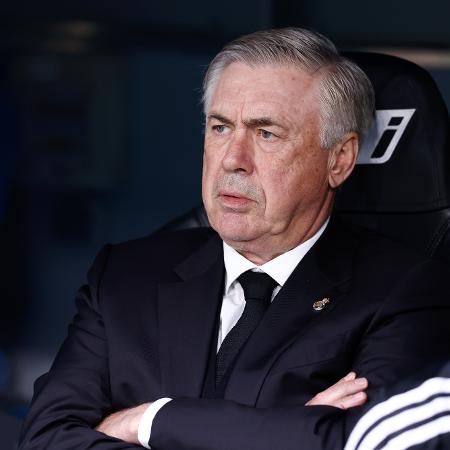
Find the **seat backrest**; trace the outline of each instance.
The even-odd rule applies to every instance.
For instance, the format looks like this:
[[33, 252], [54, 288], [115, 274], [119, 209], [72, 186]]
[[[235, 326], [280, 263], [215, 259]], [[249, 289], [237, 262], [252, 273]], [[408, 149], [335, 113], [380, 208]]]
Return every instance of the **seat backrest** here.
[[[381, 54], [352, 52], [345, 55], [356, 62], [367, 74], [374, 86], [376, 95], [376, 118], [368, 135], [362, 143], [356, 168], [337, 194], [335, 210], [344, 221], [363, 226], [388, 237], [414, 247], [428, 256], [450, 260], [450, 133], [448, 113], [444, 102], [433, 80], [427, 71], [408, 61], [395, 57]], [[201, 207], [193, 210], [164, 226], [163, 230], [209, 225], [204, 211]]]
[[345, 55], [355, 61], [366, 73], [373, 83], [376, 94], [376, 119], [368, 135], [362, 144], [355, 170], [337, 195], [335, 208], [343, 219], [365, 227], [414, 247], [431, 257], [450, 258], [449, 226], [450, 222], [450, 139], [449, 116], [444, 102], [433, 80], [427, 71], [408, 61], [392, 56], [368, 53], [349, 53]]

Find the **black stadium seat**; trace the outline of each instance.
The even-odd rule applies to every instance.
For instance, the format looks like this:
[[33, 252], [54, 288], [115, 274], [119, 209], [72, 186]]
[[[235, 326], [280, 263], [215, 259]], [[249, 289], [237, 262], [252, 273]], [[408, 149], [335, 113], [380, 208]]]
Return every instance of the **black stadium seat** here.
[[364, 69], [375, 87], [376, 97], [377, 120], [362, 146], [356, 169], [339, 194], [336, 207], [342, 217], [346, 220], [359, 224], [412, 246], [430, 256], [450, 260], [450, 242], [449, 237], [450, 213], [450, 136], [448, 111], [439, 92], [429, 73], [413, 63], [387, 55], [364, 53], [347, 54]]
[[[449, 116], [444, 102], [433, 80], [427, 71], [408, 61], [395, 57], [381, 54], [352, 52], [345, 55], [359, 64], [374, 84], [376, 95], [376, 121], [361, 147], [357, 165], [354, 172], [338, 193], [335, 210], [343, 220], [365, 227], [415, 248], [429, 256], [450, 261], [450, 139]], [[163, 231], [209, 225], [203, 207], [198, 207], [179, 217], [159, 230]]]

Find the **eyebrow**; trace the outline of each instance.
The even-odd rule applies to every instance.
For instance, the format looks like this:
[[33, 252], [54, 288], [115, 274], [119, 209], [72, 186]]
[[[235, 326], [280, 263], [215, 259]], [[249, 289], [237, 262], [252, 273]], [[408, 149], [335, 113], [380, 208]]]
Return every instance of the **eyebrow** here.
[[213, 114], [209, 114], [207, 117], [208, 120], [214, 119], [219, 121], [223, 123], [228, 125], [232, 125], [232, 121], [221, 115], [216, 113], [211, 113]]
[[[284, 127], [279, 123], [271, 118], [272, 117], [264, 116], [263, 117], [247, 119], [242, 122], [249, 128], [254, 128], [264, 126], [276, 126], [284, 129]], [[231, 120], [221, 115], [216, 113], [208, 114], [208, 120], [215, 119], [225, 124], [230, 125], [234, 123]]]
[[248, 119], [243, 121], [245, 125], [251, 128], [259, 127], [263, 126], [267, 127], [268, 126], [276, 126], [282, 128], [284, 128], [281, 124], [269, 117], [259, 117], [261, 118], [256, 118]]

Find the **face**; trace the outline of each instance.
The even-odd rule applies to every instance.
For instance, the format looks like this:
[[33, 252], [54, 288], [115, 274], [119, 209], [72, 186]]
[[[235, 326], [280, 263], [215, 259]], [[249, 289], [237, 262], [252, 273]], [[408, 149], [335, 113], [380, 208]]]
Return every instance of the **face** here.
[[203, 199], [210, 223], [224, 241], [256, 263], [262, 263], [294, 247], [314, 234], [329, 214], [332, 201], [332, 190], [329, 184], [329, 151], [321, 148], [319, 141], [318, 83], [316, 78], [295, 68], [274, 66], [250, 67], [242, 63], [233, 63], [224, 70], [214, 90], [206, 120], [203, 174]]

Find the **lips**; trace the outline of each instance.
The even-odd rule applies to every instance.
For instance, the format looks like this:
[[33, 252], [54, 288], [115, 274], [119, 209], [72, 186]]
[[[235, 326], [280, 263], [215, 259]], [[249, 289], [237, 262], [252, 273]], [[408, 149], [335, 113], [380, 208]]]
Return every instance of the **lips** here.
[[239, 193], [227, 191], [223, 191], [218, 194], [219, 199], [223, 206], [228, 207], [234, 209], [240, 209], [246, 207], [253, 201], [247, 197], [246, 197]]

